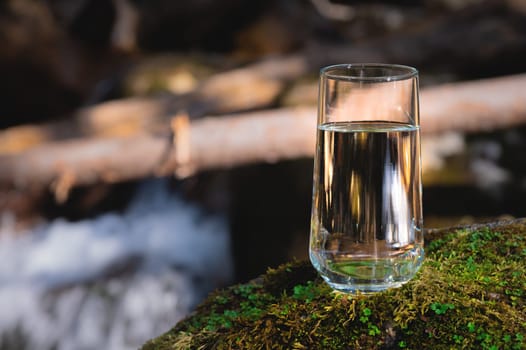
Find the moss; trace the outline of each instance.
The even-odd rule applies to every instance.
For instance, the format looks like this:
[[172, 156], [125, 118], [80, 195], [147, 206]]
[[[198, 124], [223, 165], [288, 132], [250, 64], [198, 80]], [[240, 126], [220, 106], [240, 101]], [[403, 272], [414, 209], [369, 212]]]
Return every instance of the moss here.
[[402, 287], [367, 296], [351, 296], [333, 292], [319, 277], [308, 262], [293, 262], [272, 270], [254, 281], [215, 292], [191, 315], [165, 334], [146, 343], [143, 350], [190, 349], [418, 349], [526, 349], [526, 279], [526, 219], [507, 222], [429, 231], [426, 242], [426, 261], [416, 277]]

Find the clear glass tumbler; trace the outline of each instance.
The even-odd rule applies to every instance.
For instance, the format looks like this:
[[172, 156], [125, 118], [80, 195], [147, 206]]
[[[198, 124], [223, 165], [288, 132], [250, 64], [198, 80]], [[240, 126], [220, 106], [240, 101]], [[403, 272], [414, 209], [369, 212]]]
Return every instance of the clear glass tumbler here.
[[369, 293], [397, 287], [411, 279], [420, 267], [424, 257], [422, 208], [421, 203], [421, 172], [418, 75], [417, 69], [406, 66], [382, 64], [343, 64], [323, 68], [320, 72], [317, 141], [314, 169], [310, 246], [310, 260], [326, 282], [335, 290], [351, 293], [359, 292]]

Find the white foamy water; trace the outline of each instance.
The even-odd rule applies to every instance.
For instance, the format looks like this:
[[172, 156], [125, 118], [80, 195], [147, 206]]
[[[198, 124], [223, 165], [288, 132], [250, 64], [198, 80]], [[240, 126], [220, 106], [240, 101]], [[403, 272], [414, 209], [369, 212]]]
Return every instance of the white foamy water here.
[[171, 195], [162, 181], [150, 181], [140, 189], [129, 208], [123, 214], [109, 213], [94, 219], [72, 222], [59, 219], [36, 228], [30, 233], [14, 236], [5, 214], [0, 226], [0, 349], [72, 350], [95, 349], [136, 349], [147, 340], [166, 331], [189, 312], [212, 289], [228, 284], [233, 276], [228, 227], [225, 217], [206, 214], [199, 208]]

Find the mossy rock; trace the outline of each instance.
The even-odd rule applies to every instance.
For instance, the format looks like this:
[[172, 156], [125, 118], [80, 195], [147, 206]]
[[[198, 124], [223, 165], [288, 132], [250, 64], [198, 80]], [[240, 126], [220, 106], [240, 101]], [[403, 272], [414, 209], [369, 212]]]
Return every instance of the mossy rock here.
[[416, 277], [402, 287], [367, 296], [351, 296], [333, 292], [319, 277], [309, 262], [294, 262], [269, 271], [264, 275], [250, 282], [212, 293], [191, 315], [165, 334], [144, 344], [143, 350], [191, 349], [474, 349], [526, 349], [526, 218], [512, 221], [428, 231], [426, 237], [426, 261]]

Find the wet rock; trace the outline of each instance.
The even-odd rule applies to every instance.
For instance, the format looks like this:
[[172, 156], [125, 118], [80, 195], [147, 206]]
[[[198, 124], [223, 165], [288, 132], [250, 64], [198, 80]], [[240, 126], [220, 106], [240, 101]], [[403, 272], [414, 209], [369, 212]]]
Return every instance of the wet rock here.
[[144, 344], [143, 350], [200, 348], [227, 349], [231, 348], [324, 349], [397, 349], [401, 348], [422, 349], [437, 349], [454, 347], [475, 349], [482, 348], [520, 349], [524, 347], [526, 308], [524, 285], [526, 241], [524, 237], [526, 230], [526, 219], [515, 220], [427, 231], [426, 261], [416, 277], [402, 287], [367, 296], [359, 295], [352, 296], [334, 293], [317, 275], [309, 262], [294, 262], [269, 271], [258, 279], [211, 294], [196, 312], [165, 334]]

